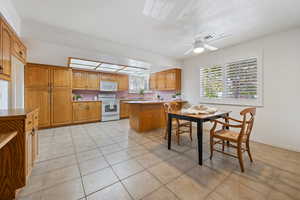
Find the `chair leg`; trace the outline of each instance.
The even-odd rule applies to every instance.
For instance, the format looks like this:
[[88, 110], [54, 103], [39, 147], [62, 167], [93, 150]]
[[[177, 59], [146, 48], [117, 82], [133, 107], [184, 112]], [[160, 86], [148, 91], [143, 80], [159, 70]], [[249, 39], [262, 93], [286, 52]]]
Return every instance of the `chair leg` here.
[[222, 150], [224, 153], [225, 147], [225, 140], [222, 140]]
[[177, 140], [177, 144], [180, 145], [180, 139], [179, 128], [178, 126], [176, 132]]
[[165, 132], [164, 137], [165, 141], [167, 138], [168, 130], [167, 126], [164, 131]]
[[249, 141], [247, 141], [246, 144], [247, 151], [249, 156], [250, 161], [253, 162], [252, 156], [250, 152], [250, 148]]
[[211, 153], [210, 156], [210, 160], [212, 160], [214, 148], [213, 149], [214, 144], [213, 143], [213, 137], [210, 137], [210, 149]]
[[190, 137], [191, 141], [193, 141], [192, 136], [192, 124], [191, 122], [189, 127]]
[[240, 167], [242, 172], [244, 172], [244, 166], [243, 162], [242, 151], [241, 144], [238, 144], [237, 151], [239, 161]]

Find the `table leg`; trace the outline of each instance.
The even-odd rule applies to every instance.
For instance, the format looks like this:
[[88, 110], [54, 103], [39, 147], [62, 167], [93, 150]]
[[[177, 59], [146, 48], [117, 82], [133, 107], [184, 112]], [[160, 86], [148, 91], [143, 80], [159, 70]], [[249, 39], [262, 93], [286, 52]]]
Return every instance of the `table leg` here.
[[168, 149], [171, 149], [171, 140], [172, 126], [172, 117], [169, 113], [168, 118], [167, 130], [168, 132]]
[[198, 121], [197, 124], [197, 130], [198, 146], [198, 157], [199, 165], [202, 165], [203, 159], [203, 129], [202, 125], [203, 127], [202, 121]]

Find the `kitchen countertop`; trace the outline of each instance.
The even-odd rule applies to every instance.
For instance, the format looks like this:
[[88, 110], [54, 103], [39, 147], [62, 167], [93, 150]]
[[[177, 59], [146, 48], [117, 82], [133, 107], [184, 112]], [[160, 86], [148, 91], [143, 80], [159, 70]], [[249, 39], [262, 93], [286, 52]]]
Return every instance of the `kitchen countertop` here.
[[31, 110], [19, 109], [4, 109], [0, 110], [0, 118], [15, 117], [24, 117], [29, 113], [35, 110], [36, 109]]
[[82, 103], [87, 102], [102, 102], [102, 100], [80, 100], [78, 101], [74, 100], [71, 102], [76, 103], [81, 103], [84, 102]]
[[170, 102], [174, 102], [183, 103], [188, 102], [184, 100], [145, 100], [143, 101], [129, 101], [125, 103], [130, 104], [161, 104]]

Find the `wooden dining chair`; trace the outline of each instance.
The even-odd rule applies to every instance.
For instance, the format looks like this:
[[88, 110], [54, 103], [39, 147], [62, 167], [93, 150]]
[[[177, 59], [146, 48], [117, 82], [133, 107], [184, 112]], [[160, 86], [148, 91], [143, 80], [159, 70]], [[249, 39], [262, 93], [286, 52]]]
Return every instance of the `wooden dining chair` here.
[[[225, 123], [217, 120], [211, 120], [215, 123], [210, 131], [210, 148], [211, 152], [210, 159], [212, 159], [214, 150], [233, 157], [238, 158], [240, 166], [242, 172], [244, 172], [244, 167], [242, 154], [247, 151], [251, 162], [253, 162], [252, 156], [250, 151], [249, 140], [253, 125], [256, 112], [256, 108], [248, 108], [241, 111], [240, 114], [242, 116], [242, 120], [238, 120], [230, 117], [225, 117]], [[228, 147], [232, 147], [237, 149], [237, 155], [230, 154], [224, 151], [225, 145], [226, 141]], [[216, 149], [213, 147], [218, 144], [222, 146], [222, 150]], [[236, 128], [240, 130], [239, 132], [228, 129], [230, 128]], [[218, 124], [222, 125], [222, 129], [216, 130]], [[230, 124], [229, 121], [234, 121], [236, 124]], [[237, 145], [230, 144], [234, 143]]]
[[[172, 130], [175, 130], [177, 141], [178, 146], [180, 143], [180, 135], [184, 133], [189, 133], [191, 141], [192, 141], [192, 122], [184, 120], [174, 119], [172, 121]], [[167, 135], [168, 131], [167, 129], [168, 115], [169, 112], [173, 112], [179, 110], [180, 110], [180, 106], [178, 103], [174, 102], [170, 102], [168, 103], [164, 103], [165, 121], [166, 123], [165, 134], [164, 138], [167, 139]]]

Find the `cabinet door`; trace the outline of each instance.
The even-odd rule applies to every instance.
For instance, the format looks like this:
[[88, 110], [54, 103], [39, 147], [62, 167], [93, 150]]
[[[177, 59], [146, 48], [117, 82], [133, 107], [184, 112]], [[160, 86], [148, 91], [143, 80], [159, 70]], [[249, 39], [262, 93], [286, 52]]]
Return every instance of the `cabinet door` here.
[[118, 90], [120, 91], [124, 91], [128, 90], [129, 86], [129, 80], [128, 75], [117, 75], [118, 85]]
[[105, 73], [101, 73], [100, 75], [100, 79], [104, 81], [116, 81], [116, 77], [117, 78], [115, 74]]
[[9, 77], [10, 77], [11, 73], [11, 54], [13, 38], [12, 39], [12, 34], [10, 31], [8, 26], [4, 23], [2, 23], [1, 33], [2, 37], [2, 56], [1, 61], [2, 59], [2, 64], [3, 74]]
[[72, 76], [72, 87], [75, 89], [86, 89], [87, 87], [87, 77], [86, 72], [78, 71], [73, 71]]
[[128, 118], [129, 116], [129, 105], [126, 103], [121, 103], [120, 106], [120, 117], [123, 118]]
[[93, 90], [98, 90], [100, 89], [99, 85], [100, 86], [98, 73], [92, 73], [88, 72], [87, 75], [87, 83], [88, 89]]
[[165, 90], [166, 86], [166, 78], [165, 74], [166, 76], [165, 72], [158, 72], [157, 75], [157, 89], [160, 90]]
[[88, 121], [97, 121], [101, 119], [100, 116], [101, 111], [100, 102], [90, 102], [86, 103], [88, 104]]
[[77, 103], [73, 103], [73, 122], [86, 122], [88, 119], [88, 113], [89, 115], [88, 109], [89, 107], [87, 102], [75, 102]]
[[48, 88], [26, 88], [25, 91], [25, 108], [30, 110], [34, 109], [39, 108], [39, 127], [46, 127], [50, 126], [50, 99], [50, 89]]
[[40, 66], [33, 64], [27, 64], [25, 68], [25, 87], [28, 88], [42, 88], [49, 87], [50, 85], [50, 68], [44, 66]]
[[156, 73], [154, 73], [150, 75], [150, 79], [149, 82], [150, 86], [150, 90], [156, 90], [157, 89], [156, 78]]
[[67, 69], [52, 68], [52, 87], [60, 87], [71, 88], [72, 74], [71, 70]]
[[169, 70], [165, 72], [166, 74], [166, 89], [169, 90], [176, 90], [176, 71], [174, 70]]
[[52, 115], [51, 119], [53, 127], [54, 126], [59, 125], [68, 124], [72, 123], [72, 94], [72, 90], [69, 88], [53, 88], [52, 91], [52, 102], [51, 100], [52, 106]]

